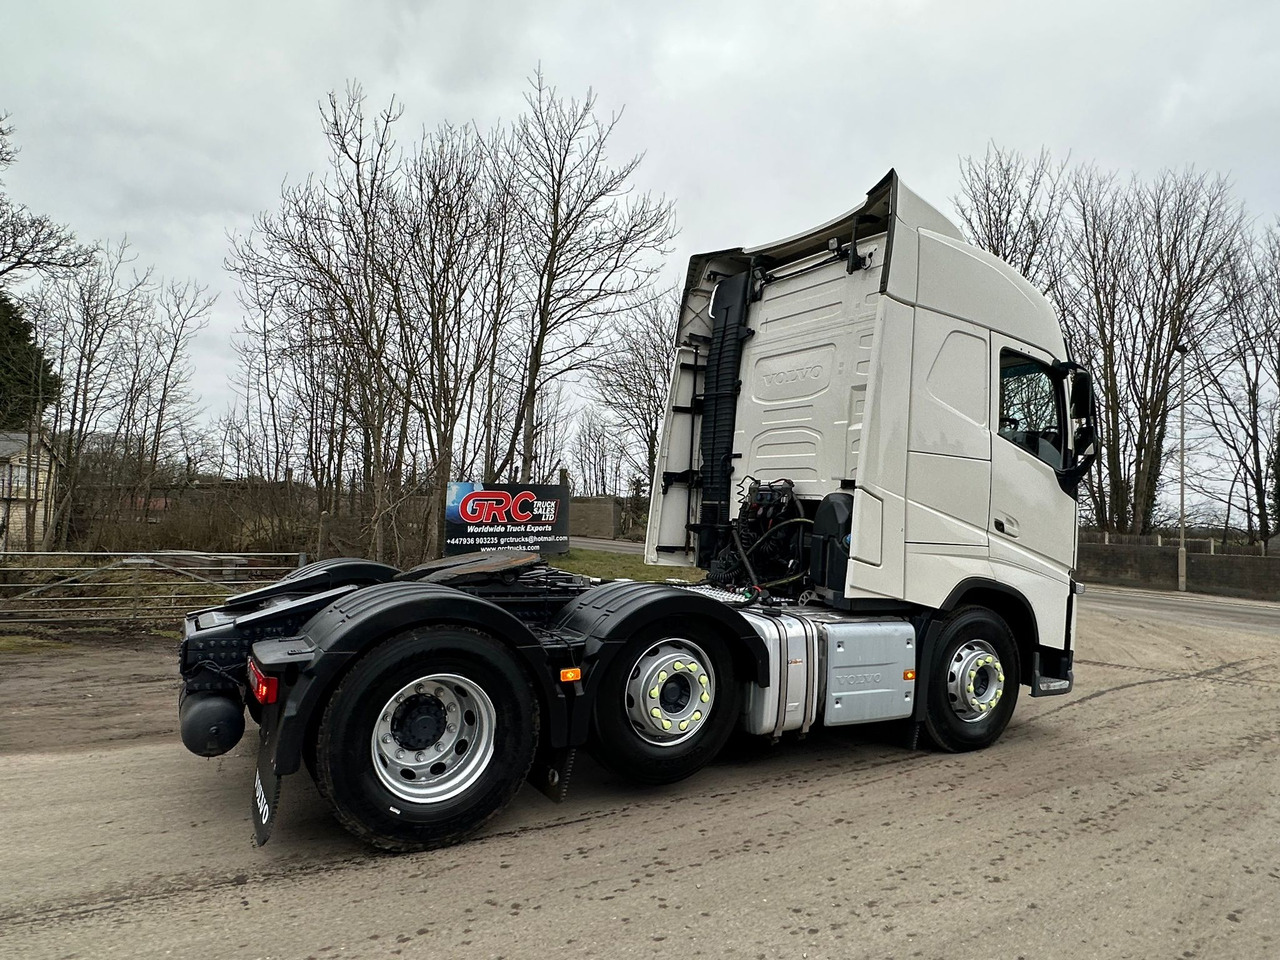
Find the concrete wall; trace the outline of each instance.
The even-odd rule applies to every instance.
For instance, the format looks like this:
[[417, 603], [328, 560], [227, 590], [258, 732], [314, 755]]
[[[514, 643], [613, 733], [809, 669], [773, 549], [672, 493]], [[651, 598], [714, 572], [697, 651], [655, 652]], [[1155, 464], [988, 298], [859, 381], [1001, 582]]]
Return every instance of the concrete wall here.
[[574, 497], [571, 501], [569, 518], [570, 536], [609, 539], [617, 539], [621, 534], [621, 518], [622, 510], [620, 501], [613, 497]]
[[[1134, 545], [1111, 545], [1080, 543], [1079, 548], [1077, 578], [1084, 582], [1165, 590], [1177, 590], [1177, 548]], [[1187, 558], [1187, 591], [1265, 600], [1280, 600], [1280, 557], [1237, 555], [1213, 555], [1189, 552]]]

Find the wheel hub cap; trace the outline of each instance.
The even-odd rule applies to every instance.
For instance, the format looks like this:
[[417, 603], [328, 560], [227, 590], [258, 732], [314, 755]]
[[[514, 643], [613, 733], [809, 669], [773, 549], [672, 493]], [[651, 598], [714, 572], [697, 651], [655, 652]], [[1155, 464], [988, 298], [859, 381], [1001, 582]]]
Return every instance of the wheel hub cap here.
[[472, 680], [455, 674], [435, 674], [418, 678], [400, 689], [383, 705], [374, 724], [370, 747], [374, 772], [382, 784], [399, 799], [412, 803], [433, 803], [451, 799], [470, 787], [488, 766], [495, 749], [496, 710], [486, 692]]
[[659, 746], [673, 746], [695, 735], [710, 714], [716, 696], [715, 679], [705, 652], [695, 644], [687, 640], [672, 638], [655, 643], [643, 653], [633, 666], [625, 693], [627, 716], [639, 736], [647, 742]]
[[947, 697], [954, 712], [965, 722], [979, 722], [991, 714], [1002, 698], [1006, 682], [1004, 668], [993, 646], [984, 640], [972, 640], [964, 643], [954, 653], [948, 665]]
[[394, 741], [407, 749], [418, 751], [435, 744], [446, 731], [446, 709], [444, 704], [434, 696], [414, 695], [402, 703], [392, 716], [391, 731]]

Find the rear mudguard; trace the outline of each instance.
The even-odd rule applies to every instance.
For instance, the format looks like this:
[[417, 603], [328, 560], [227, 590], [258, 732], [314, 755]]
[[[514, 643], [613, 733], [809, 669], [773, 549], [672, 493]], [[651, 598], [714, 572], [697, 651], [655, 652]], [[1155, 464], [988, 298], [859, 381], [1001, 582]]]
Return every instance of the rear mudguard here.
[[390, 581], [401, 572], [397, 568], [381, 563], [355, 558], [337, 558], [315, 562], [296, 569], [275, 583], [228, 598], [222, 605], [223, 609], [238, 610], [255, 607], [272, 598], [283, 595], [313, 594], [348, 585], [363, 586]]
[[293, 773], [299, 768], [307, 733], [338, 681], [357, 656], [383, 640], [418, 626], [445, 624], [478, 628], [510, 647], [524, 665], [544, 707], [543, 735], [551, 746], [564, 746], [568, 727], [565, 691], [553, 676], [548, 650], [526, 625], [495, 604], [446, 586], [416, 582], [388, 582], [356, 590], [338, 599], [308, 621], [299, 636], [262, 641], [253, 646], [254, 656], [266, 672], [281, 679], [279, 701], [263, 709], [261, 724], [263, 748], [277, 777]]
[[570, 719], [569, 742], [575, 746], [585, 742], [589, 732], [593, 704], [610, 661], [636, 632], [656, 621], [674, 618], [688, 622], [699, 622], [726, 638], [734, 655], [735, 671], [739, 679], [752, 681], [763, 687], [770, 685], [770, 661], [764, 641], [734, 608], [710, 597], [672, 585], [626, 581], [603, 584], [584, 593], [565, 607], [553, 629], [556, 634], [585, 637], [582, 656], [583, 678], [581, 695], [574, 699], [574, 709]]
[[[615, 582], [590, 589], [564, 607], [556, 623], [540, 639], [521, 621], [491, 602], [443, 585], [401, 581], [367, 587], [339, 598], [309, 621], [299, 636], [255, 643], [253, 653], [266, 672], [281, 679], [279, 702], [263, 709], [261, 724], [265, 747], [277, 776], [298, 770], [306, 737], [334, 686], [356, 657], [382, 640], [417, 626], [448, 624], [476, 627], [508, 645], [526, 668], [543, 708], [541, 743], [546, 750], [578, 747], [587, 740], [594, 700], [608, 664], [635, 632], [658, 620], [674, 618], [704, 623], [731, 643], [738, 678], [769, 686], [769, 655], [762, 639], [732, 607], [700, 594], [664, 584]], [[560, 683], [560, 669], [575, 666], [582, 670], [581, 680]]]

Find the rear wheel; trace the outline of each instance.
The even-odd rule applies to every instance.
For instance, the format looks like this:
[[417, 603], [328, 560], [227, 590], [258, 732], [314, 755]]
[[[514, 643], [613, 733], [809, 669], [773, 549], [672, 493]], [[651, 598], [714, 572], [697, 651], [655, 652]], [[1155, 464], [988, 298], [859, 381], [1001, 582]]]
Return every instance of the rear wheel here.
[[1012, 716], [1018, 695], [1020, 666], [1017, 646], [1005, 621], [995, 613], [983, 607], [969, 606], [954, 612], [945, 621], [931, 659], [926, 696], [925, 729], [938, 748], [953, 752], [981, 749], [992, 744], [1000, 737]]
[[338, 686], [325, 709], [316, 738], [315, 761], [317, 784], [344, 826], [369, 843], [388, 850], [417, 850], [446, 845], [464, 838], [505, 806], [519, 787], [532, 762], [537, 743], [538, 710], [530, 684], [509, 649], [487, 636], [464, 628], [442, 627], [415, 630], [389, 641], [360, 660]]
[[641, 631], [616, 655], [608, 667], [594, 707], [593, 755], [604, 765], [633, 782], [649, 785], [672, 783], [692, 775], [719, 753], [737, 723], [741, 696], [727, 643], [717, 634], [699, 631], [697, 622], [662, 621]]

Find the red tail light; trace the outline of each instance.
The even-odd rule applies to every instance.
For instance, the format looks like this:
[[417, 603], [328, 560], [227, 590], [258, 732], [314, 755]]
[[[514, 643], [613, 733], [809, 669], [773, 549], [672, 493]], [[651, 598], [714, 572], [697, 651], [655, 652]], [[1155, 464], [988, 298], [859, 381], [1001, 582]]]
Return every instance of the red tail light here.
[[278, 694], [278, 678], [265, 675], [254, 659], [250, 657], [247, 662], [247, 669], [250, 688], [256, 700], [265, 705], [276, 702]]

